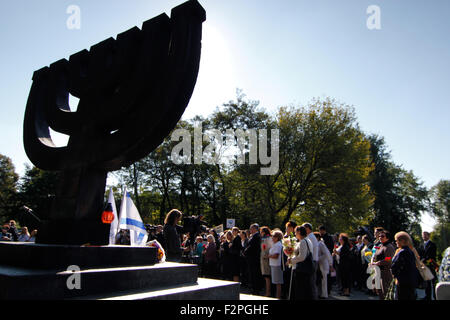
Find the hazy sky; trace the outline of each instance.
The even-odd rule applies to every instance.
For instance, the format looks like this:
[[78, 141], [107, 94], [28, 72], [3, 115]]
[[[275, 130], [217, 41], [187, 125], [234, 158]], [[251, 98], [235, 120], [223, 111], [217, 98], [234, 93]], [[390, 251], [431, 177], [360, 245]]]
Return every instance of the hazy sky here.
[[[207, 20], [204, 24], [202, 59], [197, 85], [184, 117], [189, 118], [199, 114], [207, 117], [218, 105], [235, 98], [235, 88], [241, 88], [250, 99], [259, 100], [266, 110], [273, 112], [281, 105], [308, 103], [312, 98], [330, 96], [355, 107], [359, 123], [364, 131], [384, 136], [395, 162], [414, 172], [428, 188], [442, 179], [450, 179], [449, 121], [450, 117], [450, 1], [378, 0], [277, 0], [204, 0], [200, 2], [207, 11]], [[184, 1], [154, 0], [18, 0], [10, 1], [0, 0], [0, 7], [0, 152], [12, 158], [18, 173], [23, 173], [23, 163], [29, 163], [24, 151], [22, 140], [22, 123], [33, 71], [72, 54], [135, 26], [141, 27], [142, 22], [163, 12], [170, 14], [170, 9]], [[366, 11], [371, 4], [380, 7], [381, 29], [369, 30], [366, 23], [371, 14]], [[69, 29], [66, 24], [69, 17], [67, 10], [71, 4], [80, 7], [80, 29]], [[430, 229], [434, 222], [426, 217], [423, 227]]]

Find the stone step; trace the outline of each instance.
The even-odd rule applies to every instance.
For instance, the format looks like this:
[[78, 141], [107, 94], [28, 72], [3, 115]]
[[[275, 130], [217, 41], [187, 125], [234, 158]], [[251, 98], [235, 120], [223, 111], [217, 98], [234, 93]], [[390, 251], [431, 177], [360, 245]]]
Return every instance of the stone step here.
[[157, 261], [157, 249], [148, 247], [116, 246], [81, 246], [59, 245], [52, 245], [28, 243], [14, 242], [0, 242], [0, 264], [32, 269], [43, 269], [66, 270], [69, 266], [76, 265], [82, 269], [99, 268], [109, 267], [144, 266], [154, 265]]
[[[151, 266], [127, 267], [96, 269], [87, 269], [76, 272], [52, 270], [36, 270], [5, 266], [0, 266], [0, 299], [63, 299], [130, 290], [148, 290], [165, 286], [177, 286], [196, 283], [198, 276], [198, 269], [196, 265], [173, 263], [164, 263]], [[73, 279], [79, 275], [81, 289], [69, 290], [67, 284], [69, 277]]]
[[134, 290], [119, 292], [115, 292], [105, 295], [97, 295], [79, 298], [81, 299], [96, 300], [239, 300], [240, 292], [240, 283], [212, 279], [198, 278], [197, 282], [193, 284], [187, 284], [179, 286], [163, 286], [150, 291], [142, 290]]

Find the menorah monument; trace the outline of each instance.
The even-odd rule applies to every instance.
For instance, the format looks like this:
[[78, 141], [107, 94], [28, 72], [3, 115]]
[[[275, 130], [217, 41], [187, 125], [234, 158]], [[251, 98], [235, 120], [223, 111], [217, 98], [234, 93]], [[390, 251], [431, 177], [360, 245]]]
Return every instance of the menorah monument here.
[[[50, 213], [43, 222], [38, 232], [37, 243], [79, 245], [83, 244], [104, 245], [108, 243], [109, 226], [101, 222], [107, 173], [128, 166], [142, 158], [159, 146], [181, 118], [193, 92], [198, 74], [201, 48], [202, 24], [206, 18], [204, 9], [194, 0], [173, 8], [170, 19], [165, 13], [143, 23], [142, 29], [135, 27], [118, 35], [116, 39], [109, 38], [91, 47], [89, 51], [84, 50], [56, 62], [35, 72], [26, 108], [23, 130], [25, 151], [33, 164], [40, 169], [60, 172], [60, 180]], [[49, 128], [70, 137], [66, 147], [56, 147], [52, 141]], [[72, 112], [69, 105], [69, 94], [80, 99], [77, 110]]]

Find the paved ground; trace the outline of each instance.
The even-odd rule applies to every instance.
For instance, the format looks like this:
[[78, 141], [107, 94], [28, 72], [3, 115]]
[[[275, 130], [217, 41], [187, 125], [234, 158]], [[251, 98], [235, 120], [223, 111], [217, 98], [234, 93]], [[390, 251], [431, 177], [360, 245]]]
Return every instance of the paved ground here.
[[[379, 300], [378, 296], [370, 295], [362, 291], [354, 289], [351, 292], [349, 297], [345, 296], [341, 296], [334, 286], [328, 299], [329, 300], [348, 300], [353, 301], [372, 300], [374, 301]], [[241, 300], [264, 300], [266, 297], [251, 295], [250, 291], [248, 288], [241, 286]], [[425, 294], [424, 290], [417, 289], [418, 299], [423, 298]]]

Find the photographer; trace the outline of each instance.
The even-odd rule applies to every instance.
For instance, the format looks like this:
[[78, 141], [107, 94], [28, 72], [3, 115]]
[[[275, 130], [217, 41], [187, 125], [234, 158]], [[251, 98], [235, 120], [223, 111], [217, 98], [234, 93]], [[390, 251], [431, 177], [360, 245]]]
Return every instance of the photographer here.
[[17, 242], [18, 240], [19, 235], [16, 226], [16, 222], [14, 220], [10, 220], [9, 223], [9, 228], [8, 233], [11, 234], [11, 240]]
[[0, 235], [0, 241], [11, 241], [11, 234], [7, 231], [9, 231], [9, 225], [5, 224], [2, 228], [2, 231]]
[[173, 262], [180, 262], [182, 259], [183, 247], [182, 249], [181, 244], [180, 235], [178, 231], [180, 228], [178, 224], [182, 217], [182, 213], [176, 209], [172, 209], [167, 215], [165, 219], [165, 224], [163, 228], [164, 241], [166, 248], [165, 247], [167, 257], [166, 261]]

